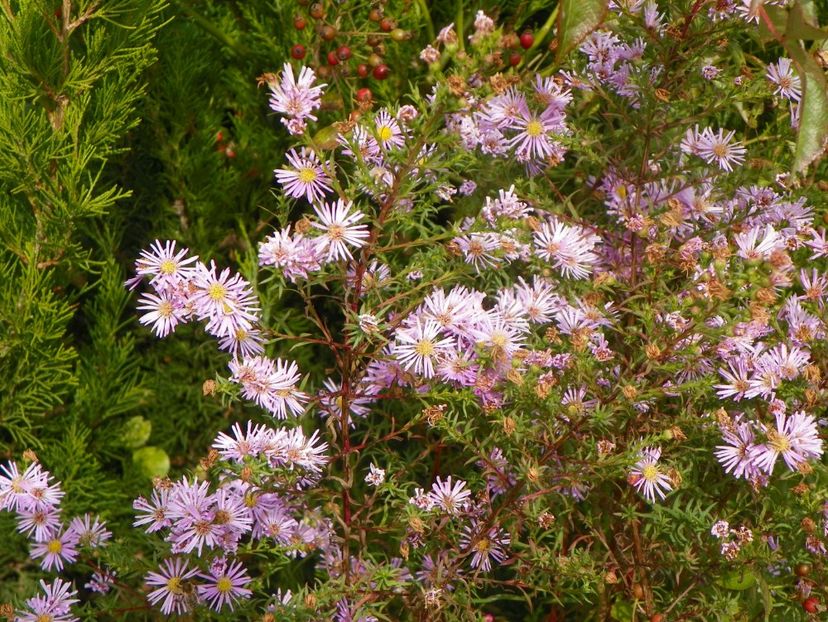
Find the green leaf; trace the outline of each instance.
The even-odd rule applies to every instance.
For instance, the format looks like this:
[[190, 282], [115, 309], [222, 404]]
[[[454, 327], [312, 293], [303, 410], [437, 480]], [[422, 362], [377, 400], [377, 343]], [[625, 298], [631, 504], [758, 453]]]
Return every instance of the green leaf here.
[[756, 576], [746, 568], [742, 568], [744, 569], [731, 571], [716, 581], [716, 584], [726, 589], [739, 591], [747, 589], [753, 586], [756, 582]]
[[571, 51], [575, 48], [593, 31], [601, 24], [608, 10], [608, 0], [562, 0], [560, 4], [560, 10], [558, 18], [558, 43], [556, 59], [559, 62]]
[[796, 39], [805, 40], [815, 40], [828, 38], [828, 31], [820, 28], [805, 13], [801, 4], [797, 2], [791, 8], [788, 15], [787, 26], [785, 32], [786, 36]]
[[804, 92], [800, 104], [800, 122], [793, 167], [795, 172], [801, 172], [824, 155], [828, 141], [828, 85], [822, 70], [813, 59], [799, 44], [788, 42], [785, 46], [798, 68]]

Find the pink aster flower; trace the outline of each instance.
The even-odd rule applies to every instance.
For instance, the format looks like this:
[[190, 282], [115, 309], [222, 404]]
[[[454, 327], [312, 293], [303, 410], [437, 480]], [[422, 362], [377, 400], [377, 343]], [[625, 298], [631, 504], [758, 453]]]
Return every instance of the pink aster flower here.
[[718, 369], [719, 373], [724, 379], [726, 383], [714, 385], [717, 395], [721, 399], [730, 398], [737, 402], [744, 398], [746, 393], [750, 388], [750, 374], [745, 359], [740, 357], [728, 364], [730, 370]]
[[270, 107], [275, 111], [298, 120], [309, 119], [314, 120], [318, 119], [312, 113], [320, 104], [321, 97], [325, 84], [313, 86], [316, 76], [312, 69], [305, 67], [301, 68], [298, 78], [294, 75], [293, 68], [289, 63], [285, 63], [279, 84], [270, 86], [271, 92]]
[[290, 168], [277, 169], [274, 171], [278, 182], [282, 185], [286, 194], [294, 198], [305, 198], [310, 203], [323, 199], [326, 193], [332, 191], [330, 179], [323, 169], [320, 160], [312, 150], [302, 147], [298, 154], [295, 149], [289, 150], [286, 155]]
[[313, 207], [319, 221], [312, 223], [314, 227], [324, 232], [317, 240], [319, 245], [320, 252], [327, 252], [327, 260], [353, 259], [349, 247], [360, 248], [366, 244], [370, 234], [366, 224], [356, 224], [365, 217], [364, 213], [358, 210], [351, 213], [353, 206], [352, 201], [343, 201], [339, 199], [334, 203], [325, 203]]
[[410, 327], [398, 330], [396, 336], [397, 344], [394, 353], [395, 357], [405, 371], [411, 371], [425, 378], [430, 378], [434, 376], [434, 365], [454, 349], [454, 341], [449, 338], [440, 338], [440, 325], [430, 320], [423, 321], [418, 317], [415, 323]]
[[499, 240], [495, 233], [489, 232], [478, 232], [462, 236], [456, 237], [451, 241], [459, 251], [465, 262], [473, 265], [478, 273], [485, 269], [494, 268], [502, 261], [493, 253], [499, 249]]
[[262, 425], [256, 425], [248, 420], [245, 433], [243, 432], [239, 423], [234, 423], [231, 428], [232, 436], [223, 432], [219, 433], [212, 447], [217, 449], [223, 460], [230, 460], [241, 463], [247, 458], [259, 455], [262, 451], [267, 438], [267, 428]]
[[511, 127], [519, 132], [510, 140], [510, 146], [514, 147], [516, 156], [522, 161], [527, 159], [544, 160], [551, 156], [557, 159], [563, 158], [564, 150], [561, 144], [554, 139], [555, 135], [560, 135], [566, 131], [561, 112], [553, 108], [547, 108], [538, 116], [531, 114], [521, 114], [513, 123]]
[[791, 59], [782, 57], [776, 63], [772, 63], [767, 66], [767, 77], [775, 86], [774, 94], [775, 94], [796, 102], [800, 101], [802, 93], [801, 86], [801, 81], [798, 75], [794, 72]]
[[673, 487], [670, 479], [662, 469], [658, 462], [661, 454], [661, 449], [657, 447], [648, 447], [641, 451], [639, 460], [628, 475], [628, 481], [651, 503], [655, 502], [656, 494], [663, 500]]
[[173, 285], [179, 281], [188, 279], [193, 275], [194, 263], [198, 260], [197, 256], [188, 257], [189, 250], [185, 248], [176, 251], [176, 241], [167, 240], [163, 243], [156, 239], [151, 245], [149, 250], [142, 250], [138, 259], [135, 264], [137, 275], [152, 277], [150, 282], [157, 290], [169, 285]]
[[768, 224], [764, 227], [760, 226], [756, 226], [745, 232], [734, 235], [734, 240], [739, 250], [738, 255], [743, 258], [749, 260], [753, 260], [768, 259], [773, 252], [782, 246], [783, 242], [778, 232], [774, 229], [772, 225]]
[[0, 467], [0, 509], [5, 509], [13, 512], [18, 510], [31, 508], [35, 503], [35, 499], [30, 493], [33, 489], [48, 485], [48, 473], [43, 470], [39, 463], [33, 462], [21, 473], [16, 462], [10, 461], [9, 463]]
[[36, 543], [32, 546], [30, 553], [33, 559], [44, 558], [41, 562], [41, 567], [45, 570], [50, 570], [54, 567], [58, 571], [63, 571], [64, 561], [70, 564], [75, 562], [77, 555], [78, 536], [72, 529], [66, 529], [63, 533], [55, 532], [46, 540], [42, 542]]
[[20, 508], [17, 512], [18, 531], [30, 537], [36, 542], [44, 542], [50, 539], [60, 528], [60, 511], [56, 507], [47, 506], [40, 508], [34, 506], [29, 508]]
[[164, 561], [157, 572], [151, 572], [146, 575], [145, 582], [149, 587], [156, 587], [146, 597], [153, 606], [162, 601], [161, 612], [166, 615], [174, 613], [181, 614], [190, 611], [197, 600], [196, 588], [191, 581], [198, 573], [198, 569], [189, 569], [187, 560], [175, 557]]
[[466, 482], [462, 480], [457, 479], [452, 482], [452, 476], [448, 476], [444, 481], [438, 476], [432, 486], [431, 490], [428, 494], [432, 507], [438, 507], [447, 514], [456, 516], [466, 510], [470, 502], [471, 493], [466, 487]]
[[133, 509], [139, 512], [136, 519], [133, 523], [134, 527], [148, 525], [145, 529], [147, 533], [158, 531], [171, 525], [171, 520], [169, 516], [169, 494], [170, 492], [168, 488], [157, 488], [153, 490], [149, 501], [143, 497], [138, 497], [133, 503]]
[[788, 417], [782, 413], [776, 414], [776, 427], [763, 426], [767, 439], [766, 443], [755, 446], [752, 451], [755, 464], [769, 474], [773, 471], [774, 466], [778, 457], [782, 457], [789, 469], [795, 470], [809, 459], [819, 458], [822, 454], [822, 441], [819, 437], [816, 421], [814, 417], [803, 412], [799, 411]]
[[250, 331], [258, 320], [258, 302], [249, 283], [238, 274], [233, 274], [228, 267], [218, 274], [216, 264], [212, 260], [209, 267], [199, 263], [197, 272], [192, 281], [195, 289], [191, 299], [196, 316], [201, 320], [207, 320], [206, 330], [211, 334], [218, 337], [238, 334], [239, 330]]

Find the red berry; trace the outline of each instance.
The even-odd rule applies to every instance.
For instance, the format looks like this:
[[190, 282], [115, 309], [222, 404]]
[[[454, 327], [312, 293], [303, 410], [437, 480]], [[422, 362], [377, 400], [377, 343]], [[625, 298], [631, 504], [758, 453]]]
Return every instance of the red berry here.
[[311, 16], [315, 19], [322, 19], [325, 13], [324, 8], [322, 4], [317, 2], [311, 5], [309, 12]]
[[305, 47], [300, 44], [295, 44], [291, 49], [291, 57], [298, 60], [304, 58], [306, 53]]
[[216, 134], [216, 135], [215, 139], [217, 143], [221, 143], [223, 140], [223, 133], [220, 129]]
[[394, 23], [391, 19], [387, 18], [382, 18], [380, 22], [380, 30], [384, 32], [388, 32], [392, 31], [395, 27]]
[[339, 64], [339, 60], [336, 53], [332, 51], [327, 53], [327, 61], [330, 66], [335, 66]]
[[381, 11], [377, 8], [372, 8], [369, 12], [368, 17], [369, 21], [378, 22], [382, 19], [382, 15]]
[[534, 43], [534, 37], [532, 33], [527, 31], [520, 35], [519, 41], [522, 48], [527, 49], [531, 48]]
[[340, 61], [346, 61], [351, 58], [351, 51], [349, 47], [345, 46], [340, 46], [337, 50], [336, 54]]
[[331, 41], [335, 38], [337, 34], [337, 29], [329, 25], [324, 25], [320, 30], [320, 34], [323, 39], [327, 41]]
[[303, 30], [306, 26], [306, 20], [301, 16], [296, 16], [294, 19], [294, 28], [298, 30]]
[[816, 597], [811, 597], [802, 602], [802, 605], [804, 610], [809, 613], [817, 613], [819, 610], [819, 601]]
[[390, 75], [390, 70], [386, 64], [380, 64], [373, 68], [373, 77], [378, 80], [384, 80]]
[[654, 613], [650, 618], [650, 622], [663, 622], [664, 620], [664, 615], [660, 613]]
[[372, 97], [372, 91], [368, 88], [360, 88], [356, 93], [356, 99], [360, 102], [364, 102], [371, 101]]
[[512, 53], [509, 58], [509, 64], [514, 67], [521, 63], [522, 58], [521, 54], [516, 52], [517, 53]]
[[360, 63], [357, 67], [357, 73], [359, 77], [364, 78], [368, 76], [370, 71], [368, 65], [364, 64], [365, 63]]

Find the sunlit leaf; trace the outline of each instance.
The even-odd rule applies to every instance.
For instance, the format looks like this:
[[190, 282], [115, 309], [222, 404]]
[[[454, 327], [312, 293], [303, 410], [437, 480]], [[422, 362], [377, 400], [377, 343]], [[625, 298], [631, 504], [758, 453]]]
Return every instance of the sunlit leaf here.
[[562, 0], [560, 4], [560, 10], [558, 18], [558, 36], [557, 59], [559, 61], [575, 48], [593, 31], [601, 24], [608, 10], [608, 0]]

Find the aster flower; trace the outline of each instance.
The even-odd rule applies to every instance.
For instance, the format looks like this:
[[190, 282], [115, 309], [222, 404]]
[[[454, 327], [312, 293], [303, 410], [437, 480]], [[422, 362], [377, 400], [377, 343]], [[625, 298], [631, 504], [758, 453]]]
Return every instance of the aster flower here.
[[157, 337], [164, 338], [176, 329], [178, 324], [186, 322], [189, 312], [182, 303], [179, 295], [173, 291], [160, 291], [158, 295], [146, 292], [138, 301], [138, 309], [147, 312], [140, 316], [139, 321], [142, 325], [151, 325], [153, 331]]
[[801, 81], [798, 75], [794, 72], [791, 59], [782, 57], [778, 59], [777, 63], [772, 63], [767, 66], [767, 77], [775, 86], [774, 94], [796, 102], [801, 100], [802, 92]]
[[17, 512], [17, 528], [19, 532], [30, 537], [36, 542], [44, 542], [52, 538], [55, 533], [60, 529], [60, 509], [50, 506], [39, 507], [34, 506], [26, 508], [20, 508]]
[[323, 199], [326, 193], [332, 191], [329, 178], [322, 168], [319, 158], [312, 150], [302, 147], [298, 154], [295, 149], [289, 150], [286, 155], [290, 168], [276, 169], [275, 173], [277, 180], [283, 187], [286, 194], [291, 197], [296, 198], [305, 197], [309, 203]]
[[396, 340], [395, 357], [403, 368], [425, 378], [430, 378], [434, 376], [434, 366], [455, 347], [451, 338], [440, 338], [440, 325], [433, 321], [417, 318], [415, 323], [410, 327], [398, 330], [396, 334]]
[[456, 516], [465, 511], [469, 505], [471, 493], [466, 487], [466, 482], [462, 480], [457, 479], [452, 482], [452, 476], [448, 476], [444, 481], [438, 476], [432, 486], [431, 491], [427, 494], [432, 507], [438, 507], [447, 514]]
[[157, 289], [162, 289], [167, 286], [174, 285], [178, 282], [187, 280], [193, 275], [194, 263], [198, 260], [197, 256], [188, 257], [189, 249], [183, 248], [176, 252], [176, 241], [167, 240], [163, 243], [156, 239], [151, 245], [149, 250], [142, 250], [135, 266], [137, 275], [152, 277], [150, 283]]
[[673, 487], [670, 479], [662, 470], [658, 462], [661, 454], [661, 449], [657, 447], [649, 447], [642, 450], [638, 461], [629, 474], [628, 481], [651, 503], [655, 502], [656, 494], [663, 500], [666, 496], [666, 492], [671, 491]]
[[773, 252], [783, 244], [778, 232], [774, 229], [772, 225], [768, 224], [764, 227], [756, 226], [743, 233], [736, 234], [733, 239], [739, 249], [738, 254], [741, 257], [748, 260], [753, 260], [768, 259]]
[[50, 570], [54, 567], [58, 571], [62, 571], [65, 562], [71, 564], [75, 562], [77, 558], [78, 535], [71, 529], [67, 529], [61, 533], [57, 531], [51, 534], [50, 537], [42, 542], [35, 543], [31, 548], [30, 553], [33, 559], [38, 559], [43, 558], [41, 562], [41, 567], [45, 570]]
[[249, 328], [245, 328], [240, 326], [232, 333], [223, 335], [219, 339], [219, 348], [230, 353], [235, 357], [240, 356], [244, 358], [258, 355], [264, 353], [264, 347], [262, 343], [264, 339], [261, 330], [255, 327]]
[[510, 141], [510, 146], [515, 149], [515, 154], [521, 162], [528, 159], [543, 160], [552, 157], [558, 160], [562, 158], [565, 151], [561, 144], [554, 140], [553, 136], [564, 133], [566, 129], [563, 123], [562, 113], [553, 108], [547, 108], [538, 116], [531, 114], [521, 114], [510, 126], [518, 132]]
[[460, 545], [464, 550], [472, 552], [471, 567], [486, 572], [491, 571], [492, 561], [501, 564], [506, 558], [506, 549], [511, 543], [510, 535], [500, 527], [494, 526], [490, 528], [483, 533], [479, 533], [482, 526], [479, 521], [475, 521], [470, 525], [465, 526], [460, 538]]
[[83, 586], [88, 590], [101, 594], [108, 594], [114, 584], [117, 575], [113, 570], [105, 569], [107, 570], [96, 571], [93, 573], [89, 581]]
[[158, 572], [151, 572], [146, 575], [145, 580], [146, 585], [154, 588], [146, 597], [153, 606], [161, 602], [161, 612], [166, 615], [174, 614], [180, 614], [190, 611], [197, 600], [197, 588], [191, 580], [198, 575], [198, 569], [189, 569], [187, 560], [177, 558], [166, 559], [161, 565]]
[[456, 246], [463, 258], [465, 262], [473, 265], [479, 274], [483, 269], [496, 267], [500, 263], [500, 259], [492, 253], [499, 248], [498, 238], [493, 232], [482, 232], [480, 233], [472, 233], [468, 235], [456, 237], [452, 240], [452, 244]]
[[719, 374], [726, 380], [726, 384], [720, 384], [714, 385], [717, 395], [721, 399], [730, 398], [737, 402], [744, 398], [746, 393], [750, 388], [749, 377], [750, 373], [744, 358], [739, 358], [729, 363], [729, 370], [719, 369]]
[[384, 150], [403, 147], [405, 143], [405, 137], [399, 124], [395, 118], [391, 116], [387, 109], [381, 109], [375, 117], [375, 132], [377, 140]]
[[376, 487], [380, 485], [385, 481], [385, 477], [386, 473], [385, 470], [378, 467], [375, 464], [371, 463], [369, 469], [369, 474], [365, 478], [365, 482], [366, 482]]
[[314, 85], [316, 77], [312, 69], [305, 67], [301, 68], [298, 78], [294, 75], [293, 68], [289, 63], [285, 63], [279, 84], [270, 84], [271, 94], [269, 102], [271, 108], [275, 111], [298, 120], [309, 119], [316, 121], [318, 119], [312, 113], [320, 104], [321, 95], [326, 84]]
[[208, 602], [213, 609], [220, 611], [226, 604], [232, 612], [233, 606], [239, 598], [249, 598], [254, 593], [245, 587], [250, 581], [247, 571], [240, 561], [233, 561], [228, 564], [225, 560], [213, 563], [209, 574], [199, 574], [201, 578], [206, 582], [198, 586], [198, 593], [200, 597]]
[[297, 233], [291, 235], [289, 226], [267, 238], [259, 247], [259, 265], [265, 266], [272, 265], [281, 269], [285, 277], [294, 282], [301, 278], [307, 278], [308, 274], [317, 271], [321, 268], [322, 257], [314, 240]]
[[726, 444], [717, 446], [714, 453], [720, 463], [724, 468], [726, 473], [732, 473], [735, 478], [741, 478], [752, 479], [757, 471], [753, 458], [753, 451], [755, 436], [751, 426], [746, 422], [740, 422], [722, 429], [722, 439]]
[[552, 263], [564, 276], [579, 279], [585, 279], [599, 258], [593, 251], [600, 238], [579, 227], [566, 225], [556, 220], [543, 224], [539, 230], [534, 233], [535, 252], [540, 258]]
[[731, 173], [734, 165], [740, 165], [744, 162], [746, 150], [739, 142], [732, 142], [735, 133], [732, 129], [725, 135], [724, 130], [720, 128], [716, 134], [710, 128], [706, 128], [703, 132], [698, 144], [699, 155], [709, 164], [715, 163], [723, 170]]
[[334, 203], [324, 203], [318, 206], [313, 206], [319, 222], [312, 222], [314, 227], [323, 231], [322, 235], [317, 239], [321, 253], [327, 251], [327, 260], [353, 259], [348, 246], [359, 248], [365, 245], [370, 235], [366, 224], [356, 224], [365, 217], [364, 213], [358, 210], [352, 213], [353, 202], [338, 200]]
[[816, 421], [814, 417], [803, 412], [799, 411], [788, 417], [782, 413], [776, 415], [776, 427], [763, 426], [768, 442], [752, 447], [752, 457], [755, 464], [769, 474], [773, 471], [774, 466], [778, 457], [782, 457], [789, 469], [794, 470], [809, 459], [819, 458], [822, 454], [822, 441], [819, 437]]
[[241, 463], [249, 457], [255, 457], [262, 451], [267, 438], [265, 425], [256, 425], [248, 420], [245, 433], [243, 432], [239, 423], [234, 423], [231, 429], [233, 437], [221, 431], [211, 447], [217, 449], [223, 460], [230, 460]]
[[171, 521], [168, 515], [169, 509], [169, 496], [170, 492], [168, 488], [157, 488], [153, 490], [149, 501], [143, 497], [138, 497], [133, 503], [133, 508], [138, 512], [137, 519], [133, 522], [133, 526], [141, 526], [148, 525], [145, 529], [148, 534], [170, 526]]
[[22, 508], [31, 508], [37, 500], [32, 496], [31, 491], [48, 485], [48, 473], [44, 471], [39, 463], [33, 462], [21, 473], [16, 462], [11, 461], [6, 465], [0, 467], [0, 509], [5, 509], [11, 511], [17, 511]]
[[72, 615], [70, 610], [71, 606], [78, 602], [76, 590], [72, 589], [72, 584], [57, 577], [52, 583], [48, 584], [41, 579], [40, 584], [43, 594], [26, 600], [28, 611], [20, 611], [15, 618], [15, 622], [74, 622], [78, 620], [77, 616]]
[[211, 334], [220, 337], [237, 334], [241, 330], [249, 331], [258, 320], [258, 302], [249, 283], [238, 274], [232, 274], [228, 267], [219, 273], [215, 264], [212, 260], [209, 268], [203, 264], [198, 265], [197, 272], [192, 281], [195, 289], [191, 299], [196, 316], [201, 320], [207, 320], [206, 330]]
[[74, 517], [70, 523], [69, 528], [78, 536], [78, 545], [93, 548], [101, 546], [112, 537], [112, 533], [105, 528], [105, 522], [100, 520], [100, 517], [96, 515], [91, 515], [87, 513], [80, 517]]

